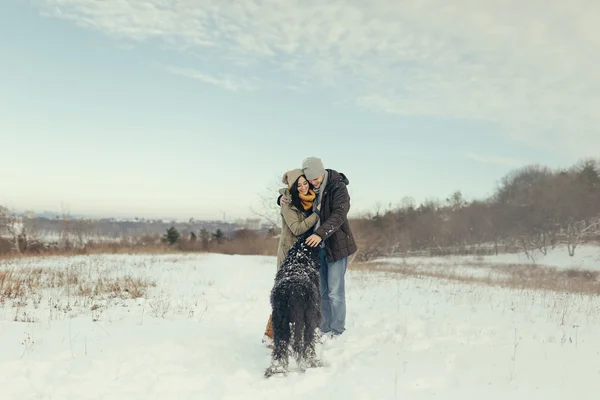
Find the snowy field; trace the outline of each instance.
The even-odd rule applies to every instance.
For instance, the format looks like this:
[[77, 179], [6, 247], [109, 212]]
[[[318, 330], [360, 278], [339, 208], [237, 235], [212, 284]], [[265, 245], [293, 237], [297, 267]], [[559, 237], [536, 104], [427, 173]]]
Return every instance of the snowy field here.
[[482, 282], [489, 282], [516, 287], [533, 287], [544, 281], [543, 287], [547, 289], [559, 287], [564, 278], [579, 276], [583, 278], [578, 281], [565, 281], [564, 290], [573, 291], [575, 285], [578, 291], [582, 291], [598, 293], [600, 276], [600, 246], [592, 245], [579, 245], [576, 250], [574, 256], [569, 256], [566, 246], [558, 246], [554, 248], [548, 248], [546, 254], [542, 254], [538, 249], [528, 256], [523, 253], [507, 253], [496, 255], [471, 255], [436, 257], [405, 257], [383, 258], [370, 261], [366, 263], [371, 269], [382, 271], [396, 271], [413, 276], [422, 275], [450, 278], [457, 280], [472, 278]]
[[[205, 255], [47, 257], [10, 262], [0, 260], [0, 293], [13, 293], [13, 298], [4, 298], [0, 311], [0, 400], [54, 399], [276, 399], [412, 399], [598, 399], [597, 383], [600, 376], [600, 300], [594, 296], [534, 290], [516, 290], [428, 277], [413, 277], [362, 268], [350, 269], [347, 276], [348, 331], [339, 338], [320, 344], [316, 350], [327, 366], [282, 378], [263, 379], [263, 372], [269, 364], [270, 351], [260, 343], [269, 312], [268, 298], [275, 271], [275, 257]], [[11, 282], [29, 282], [30, 289], [11, 287]]]
[[576, 247], [575, 252], [573, 256], [569, 256], [567, 248], [563, 245], [552, 248], [548, 248], [546, 254], [544, 254], [537, 250], [531, 254], [533, 258], [528, 257], [524, 252], [514, 253], [502, 253], [497, 255], [473, 256], [474, 255], [466, 256], [422, 257], [408, 257], [380, 258], [375, 261], [379, 263], [383, 262], [392, 263], [406, 263], [416, 265], [462, 265], [482, 262], [489, 265], [499, 265], [514, 264], [537, 265], [546, 266], [563, 269], [573, 268], [575, 269], [600, 270], [600, 246], [581, 244]]

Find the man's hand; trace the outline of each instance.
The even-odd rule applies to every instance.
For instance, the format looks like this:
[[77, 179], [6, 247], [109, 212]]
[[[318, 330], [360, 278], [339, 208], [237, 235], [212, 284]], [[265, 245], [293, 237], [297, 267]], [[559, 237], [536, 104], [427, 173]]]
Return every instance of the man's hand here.
[[306, 239], [306, 244], [310, 246], [311, 247], [315, 247], [321, 243], [322, 239], [319, 235], [315, 234], [312, 234], [311, 236]]

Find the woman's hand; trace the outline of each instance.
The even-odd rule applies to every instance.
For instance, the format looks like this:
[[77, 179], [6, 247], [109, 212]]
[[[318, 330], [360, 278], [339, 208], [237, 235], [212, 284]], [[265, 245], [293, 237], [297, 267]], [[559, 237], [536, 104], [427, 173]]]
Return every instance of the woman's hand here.
[[319, 212], [321, 208], [321, 204], [318, 204], [317, 209]]

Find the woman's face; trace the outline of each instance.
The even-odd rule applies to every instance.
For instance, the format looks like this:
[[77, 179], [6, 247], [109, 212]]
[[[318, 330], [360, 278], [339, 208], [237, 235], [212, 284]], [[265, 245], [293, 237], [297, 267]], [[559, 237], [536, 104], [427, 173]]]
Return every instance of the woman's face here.
[[298, 181], [297, 187], [300, 194], [305, 195], [308, 193], [309, 188], [309, 184], [307, 180], [302, 176], [301, 176]]

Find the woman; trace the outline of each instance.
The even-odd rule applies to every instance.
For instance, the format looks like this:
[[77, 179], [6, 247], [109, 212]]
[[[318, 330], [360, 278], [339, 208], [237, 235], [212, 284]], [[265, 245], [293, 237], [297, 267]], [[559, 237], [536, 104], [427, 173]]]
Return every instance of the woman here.
[[[282, 219], [282, 230], [279, 241], [277, 255], [277, 271], [283, 261], [290, 247], [301, 237], [308, 237], [312, 232], [314, 226], [319, 219], [320, 213], [320, 204], [314, 212], [313, 205], [316, 195], [311, 184], [308, 182], [301, 169], [295, 169], [284, 173], [282, 181], [288, 188], [283, 188], [278, 192], [291, 201], [285, 205], [282, 201], [281, 211]], [[270, 315], [262, 343], [266, 343], [270, 348], [273, 339], [272, 324], [272, 318]]]

